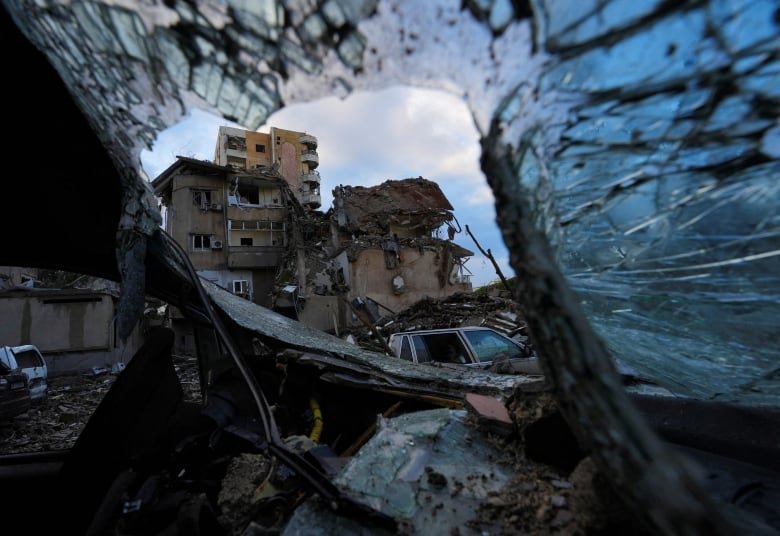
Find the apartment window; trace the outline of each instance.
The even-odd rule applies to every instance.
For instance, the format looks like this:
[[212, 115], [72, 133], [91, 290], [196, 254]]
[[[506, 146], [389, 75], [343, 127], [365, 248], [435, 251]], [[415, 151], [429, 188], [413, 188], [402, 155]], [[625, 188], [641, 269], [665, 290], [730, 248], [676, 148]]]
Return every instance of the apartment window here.
[[233, 293], [236, 295], [248, 298], [249, 294], [249, 286], [247, 280], [233, 280], [232, 284], [233, 286]]
[[197, 206], [202, 209], [208, 209], [211, 203], [211, 196], [212, 192], [208, 190], [192, 190], [193, 205]]
[[210, 235], [192, 235], [192, 248], [196, 251], [200, 251], [207, 250], [211, 248], [211, 239]]
[[260, 203], [259, 189], [257, 186], [247, 185], [242, 185], [240, 184], [232, 191], [229, 197], [229, 201], [231, 205], [239, 204], [242, 205], [259, 205]]
[[245, 151], [246, 149], [246, 139], [234, 136], [227, 136], [227, 148], [232, 150]]
[[253, 240], [250, 236], [250, 238], [241, 238], [240, 241], [240, 245], [243, 246], [252, 246], [253, 244]]
[[244, 158], [228, 155], [227, 159], [227, 163], [230, 165], [238, 167], [245, 168], [246, 166], [246, 159]]
[[256, 152], [261, 153], [265, 153], [266, 151], [265, 145], [263, 144], [256, 144], [255, 147]]

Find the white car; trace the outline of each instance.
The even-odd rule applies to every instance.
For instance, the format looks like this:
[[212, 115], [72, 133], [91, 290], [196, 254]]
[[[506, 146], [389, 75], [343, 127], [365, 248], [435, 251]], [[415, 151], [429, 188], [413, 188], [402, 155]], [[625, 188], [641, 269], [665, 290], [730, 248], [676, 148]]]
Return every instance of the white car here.
[[33, 403], [39, 403], [45, 401], [48, 395], [48, 369], [45, 361], [37, 347], [33, 345], [22, 345], [18, 346], [6, 346], [0, 347], [0, 359], [6, 366], [12, 370], [18, 368], [27, 376], [29, 385], [30, 395]]
[[537, 359], [526, 346], [490, 328], [484, 327], [459, 327], [451, 328], [401, 332], [390, 335], [388, 343], [396, 357], [416, 363], [436, 363], [444, 366], [482, 368], [497, 372], [540, 375], [542, 372]]

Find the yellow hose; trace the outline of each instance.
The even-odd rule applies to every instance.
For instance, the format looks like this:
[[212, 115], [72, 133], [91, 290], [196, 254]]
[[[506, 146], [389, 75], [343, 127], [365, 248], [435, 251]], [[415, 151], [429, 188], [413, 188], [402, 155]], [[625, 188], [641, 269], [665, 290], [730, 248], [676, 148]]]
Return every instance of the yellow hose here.
[[318, 444], [320, 437], [323, 427], [323, 420], [321, 410], [317, 400], [314, 398], [310, 398], [309, 402], [312, 413], [313, 414], [314, 424], [310, 433], [309, 438]]

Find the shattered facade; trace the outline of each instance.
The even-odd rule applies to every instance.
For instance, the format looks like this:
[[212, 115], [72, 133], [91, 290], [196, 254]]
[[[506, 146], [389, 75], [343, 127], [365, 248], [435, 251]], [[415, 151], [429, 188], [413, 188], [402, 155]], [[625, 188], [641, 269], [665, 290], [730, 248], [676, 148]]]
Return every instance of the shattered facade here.
[[166, 209], [165, 230], [186, 249], [200, 275], [244, 298], [266, 306], [271, 306], [271, 298], [278, 267], [291, 244], [291, 193], [286, 181], [273, 169], [265, 167], [238, 170], [234, 168], [183, 157], [180, 158], [151, 183]]
[[[311, 241], [319, 244], [320, 255], [307, 254], [307, 300], [298, 316], [305, 322], [319, 322], [321, 329], [338, 331], [340, 327], [376, 321], [379, 313], [399, 311], [426, 297], [438, 298], [472, 290], [466, 263], [472, 252], [454, 243], [456, 224], [453, 208], [435, 182], [418, 177], [400, 180], [390, 180], [373, 187], [339, 185], [333, 192], [333, 209], [329, 212], [330, 236], [315, 235]], [[440, 238], [439, 234], [446, 225], [448, 238]], [[340, 305], [333, 299], [334, 295], [345, 301]]]

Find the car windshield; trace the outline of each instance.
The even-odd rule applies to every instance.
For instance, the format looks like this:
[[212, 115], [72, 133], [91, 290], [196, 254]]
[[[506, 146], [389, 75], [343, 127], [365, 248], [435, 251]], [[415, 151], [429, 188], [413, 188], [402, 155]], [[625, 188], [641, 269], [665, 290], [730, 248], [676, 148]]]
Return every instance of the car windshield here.
[[494, 360], [498, 357], [515, 358], [525, 357], [520, 347], [509, 340], [496, 333], [486, 330], [480, 330], [478, 331], [465, 331], [464, 334], [473, 348], [476, 356], [480, 362], [489, 362]]
[[418, 335], [412, 337], [417, 354], [418, 363], [431, 361], [448, 363], [463, 364], [470, 363], [466, 349], [456, 333], [445, 333]]
[[39, 356], [35, 351], [31, 350], [26, 350], [24, 351], [14, 352], [15, 358], [16, 356], [17, 363], [20, 368], [27, 368], [40, 367], [44, 364]]

